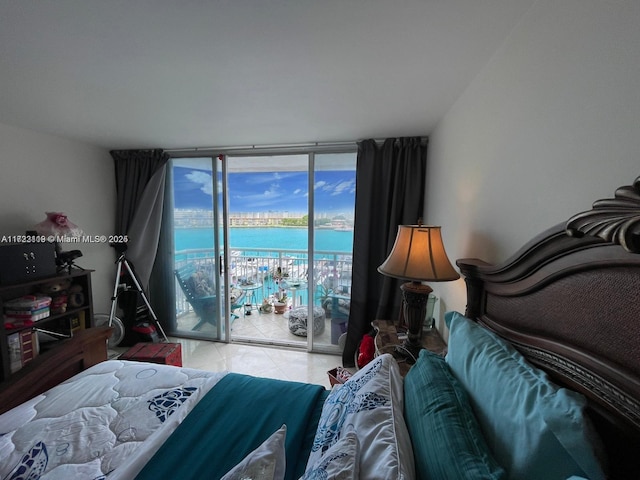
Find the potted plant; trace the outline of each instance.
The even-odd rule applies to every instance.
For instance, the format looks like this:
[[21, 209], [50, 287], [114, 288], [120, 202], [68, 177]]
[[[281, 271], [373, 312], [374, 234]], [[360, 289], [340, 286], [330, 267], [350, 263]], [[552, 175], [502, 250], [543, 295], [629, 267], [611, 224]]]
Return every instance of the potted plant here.
[[283, 314], [288, 306], [288, 300], [285, 288], [283, 288], [284, 279], [288, 278], [288, 274], [278, 267], [273, 274], [273, 279], [279, 290], [273, 295], [274, 299], [273, 304], [274, 310], [276, 314]]
[[319, 304], [326, 311], [326, 318], [331, 318], [332, 309], [331, 308], [333, 301], [331, 297], [335, 292], [335, 287], [337, 283], [335, 276], [332, 274], [327, 275], [323, 275], [317, 284], [316, 293], [316, 298]]
[[273, 310], [273, 306], [270, 299], [268, 298], [264, 298], [262, 302], [262, 304], [260, 308], [262, 313], [271, 313]]
[[288, 300], [286, 292], [284, 290], [280, 290], [276, 295], [273, 304], [274, 310], [276, 314], [283, 314], [286, 310], [288, 304]]

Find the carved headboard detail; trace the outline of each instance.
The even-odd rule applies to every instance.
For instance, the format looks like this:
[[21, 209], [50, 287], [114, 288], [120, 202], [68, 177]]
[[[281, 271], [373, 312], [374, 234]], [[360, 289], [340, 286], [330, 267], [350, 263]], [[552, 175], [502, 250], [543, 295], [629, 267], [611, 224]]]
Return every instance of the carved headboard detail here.
[[594, 202], [592, 210], [580, 213], [571, 218], [567, 223], [567, 234], [575, 236], [591, 235], [600, 237], [606, 241], [619, 244], [628, 251], [634, 253], [640, 253], [640, 175], [631, 186], [624, 186], [617, 189], [613, 199], [604, 199]]

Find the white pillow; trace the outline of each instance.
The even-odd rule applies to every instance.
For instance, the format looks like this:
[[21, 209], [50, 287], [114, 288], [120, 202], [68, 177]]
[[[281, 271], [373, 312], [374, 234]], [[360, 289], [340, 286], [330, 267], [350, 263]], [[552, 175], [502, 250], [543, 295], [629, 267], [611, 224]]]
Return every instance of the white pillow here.
[[285, 442], [286, 436], [286, 425], [284, 425], [273, 434], [258, 447], [250, 453], [238, 464], [231, 470], [223, 476], [221, 480], [283, 480], [285, 476], [286, 462]]
[[300, 480], [312, 480], [324, 478], [335, 480], [356, 480], [360, 478], [359, 471], [359, 443], [355, 432], [349, 432], [330, 448], [326, 452], [317, 462], [308, 469]]
[[334, 445], [350, 431], [356, 432], [360, 447], [360, 477], [368, 480], [381, 479], [415, 479], [415, 470], [413, 452], [408, 430], [403, 417], [403, 381], [396, 362], [390, 354], [384, 354], [376, 358], [356, 373], [344, 384], [333, 389], [325, 401], [312, 448], [307, 464], [307, 471], [313, 468], [328, 451]]

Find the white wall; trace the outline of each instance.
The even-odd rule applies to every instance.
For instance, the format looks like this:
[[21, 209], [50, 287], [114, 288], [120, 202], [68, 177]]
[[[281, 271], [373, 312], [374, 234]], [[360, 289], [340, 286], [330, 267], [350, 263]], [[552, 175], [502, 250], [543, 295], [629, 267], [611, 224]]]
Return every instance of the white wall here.
[[[112, 161], [108, 151], [83, 144], [6, 125], [0, 123], [0, 164], [2, 168], [0, 179], [0, 235], [18, 235], [23, 234], [45, 218], [45, 211], [62, 211], [88, 235], [112, 235], [115, 222], [115, 181]], [[82, 244], [63, 244], [63, 250], [80, 249], [84, 255], [75, 262], [84, 268], [97, 270], [92, 276], [93, 286], [93, 296], [96, 312], [106, 312], [110, 307], [115, 271], [115, 258], [113, 250], [108, 244]]]
[[[640, 173], [640, 2], [632, 0], [538, 0], [489, 63], [439, 124], [431, 136], [427, 184], [426, 212], [429, 223], [441, 225], [450, 258], [478, 257], [494, 263], [505, 260], [533, 236], [581, 211], [589, 210], [594, 200], [612, 197], [617, 187], [631, 184]], [[432, 285], [442, 298], [442, 309], [464, 311], [466, 295], [463, 280], [453, 283]]]

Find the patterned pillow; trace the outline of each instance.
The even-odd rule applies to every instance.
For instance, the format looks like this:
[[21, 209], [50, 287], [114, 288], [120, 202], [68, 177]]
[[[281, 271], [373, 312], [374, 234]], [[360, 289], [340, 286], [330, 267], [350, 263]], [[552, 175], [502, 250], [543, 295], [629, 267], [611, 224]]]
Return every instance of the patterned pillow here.
[[192, 290], [197, 297], [211, 296], [214, 292], [211, 280], [207, 274], [203, 271], [197, 271], [192, 274], [190, 279], [191, 285]]
[[360, 478], [359, 471], [359, 444], [357, 436], [354, 432], [349, 432], [331, 447], [327, 451], [317, 462], [308, 469], [300, 480], [318, 480], [322, 479], [343, 480], [356, 480]]
[[221, 480], [242, 480], [246, 479], [265, 480], [283, 480], [285, 476], [286, 460], [285, 444], [286, 434], [286, 425], [284, 425], [273, 434], [258, 447], [250, 453], [238, 464], [231, 470], [223, 476]]
[[236, 304], [238, 299], [243, 295], [243, 291], [239, 288], [235, 287], [231, 287], [230, 290], [230, 302], [232, 305]]
[[360, 445], [360, 477], [370, 480], [381, 479], [409, 479], [415, 477], [414, 459], [410, 439], [403, 415], [403, 381], [396, 362], [389, 353], [377, 357], [354, 375], [343, 385], [334, 387], [324, 403], [322, 412], [307, 465], [307, 471], [311, 470], [330, 449], [351, 430], [356, 434]]

